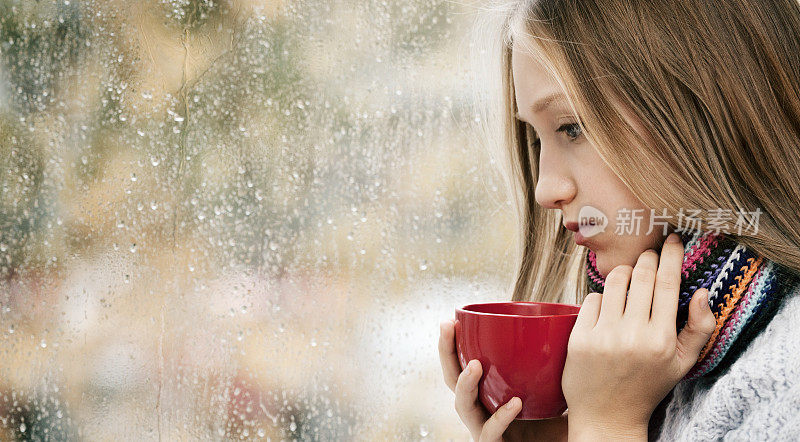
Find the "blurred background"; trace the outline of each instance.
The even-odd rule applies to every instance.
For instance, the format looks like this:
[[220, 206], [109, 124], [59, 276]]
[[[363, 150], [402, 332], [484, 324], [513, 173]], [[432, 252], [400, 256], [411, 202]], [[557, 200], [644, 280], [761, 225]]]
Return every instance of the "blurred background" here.
[[513, 271], [513, 216], [500, 180], [486, 151], [469, 128], [474, 118], [468, 56], [471, 24], [479, 6], [443, 0], [280, 1], [276, 0], [0, 0], [0, 440], [468, 440], [441, 375], [436, 347], [439, 321], [453, 316], [454, 307], [475, 301], [504, 299]]

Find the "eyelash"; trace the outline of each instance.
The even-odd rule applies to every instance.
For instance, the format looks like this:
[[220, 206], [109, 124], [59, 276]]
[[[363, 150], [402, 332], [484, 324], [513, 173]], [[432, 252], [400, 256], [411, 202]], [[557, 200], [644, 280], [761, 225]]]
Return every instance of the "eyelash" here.
[[[563, 132], [566, 134], [568, 128], [575, 128], [580, 129], [580, 125], [576, 123], [567, 123], [569, 124], [564, 124], [559, 127], [555, 132]], [[539, 146], [541, 142], [540, 138], [536, 136], [536, 138], [533, 142], [534, 145]], [[575, 142], [580, 136], [583, 132], [581, 132], [578, 136], [574, 138], [570, 138], [568, 133], [567, 136], [571, 142]]]
[[564, 124], [559, 127], [556, 131], [557, 132], [564, 132], [570, 140], [572, 142], [573, 142], [579, 138], [582, 133], [582, 131], [575, 137], [574, 138], [570, 137], [567, 133], [567, 129], [572, 128], [576, 128], [580, 131], [580, 127], [579, 124], [575, 123], [570, 123], [568, 124]]

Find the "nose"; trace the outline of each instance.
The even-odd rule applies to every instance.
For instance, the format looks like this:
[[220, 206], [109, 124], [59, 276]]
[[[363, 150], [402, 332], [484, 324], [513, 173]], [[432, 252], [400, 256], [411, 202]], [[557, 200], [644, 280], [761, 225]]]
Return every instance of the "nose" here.
[[546, 208], [555, 209], [562, 209], [574, 199], [577, 191], [577, 187], [568, 167], [565, 167], [565, 160], [554, 153], [541, 150], [540, 152], [538, 178], [535, 189], [535, 198], [538, 204]]

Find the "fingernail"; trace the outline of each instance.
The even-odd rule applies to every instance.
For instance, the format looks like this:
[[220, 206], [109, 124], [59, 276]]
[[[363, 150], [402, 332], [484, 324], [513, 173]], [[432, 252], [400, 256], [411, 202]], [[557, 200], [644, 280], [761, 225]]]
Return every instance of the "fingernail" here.
[[471, 362], [470, 360], [464, 370], [464, 374], [465, 376], [469, 376], [471, 373], [472, 360]]
[[679, 237], [676, 233], [672, 233], [666, 238], [666, 242], [669, 243], [678, 243], [679, 241]]
[[518, 401], [520, 401], [521, 400], [517, 397], [513, 397], [506, 405], [505, 407], [509, 409], [511, 409], [515, 408]]

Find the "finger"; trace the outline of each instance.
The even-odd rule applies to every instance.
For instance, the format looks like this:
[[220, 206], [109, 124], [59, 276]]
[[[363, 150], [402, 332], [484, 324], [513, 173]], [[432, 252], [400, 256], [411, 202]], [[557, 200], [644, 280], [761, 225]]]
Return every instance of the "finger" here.
[[618, 323], [623, 313], [625, 301], [631, 275], [633, 268], [629, 265], [620, 265], [613, 268], [606, 277], [602, 299], [600, 313], [597, 322], [597, 326], [605, 323], [614, 324]]
[[461, 370], [456, 353], [455, 342], [454, 323], [451, 319], [440, 324], [440, 336], [438, 345], [440, 361], [442, 368], [444, 379], [447, 386], [454, 392], [456, 383]]
[[680, 235], [673, 233], [668, 236], [663, 245], [656, 279], [651, 316], [651, 322], [657, 326], [667, 329], [675, 333], [676, 320], [684, 254], [684, 249]]
[[489, 416], [483, 407], [478, 401], [478, 384], [482, 374], [482, 368], [480, 362], [476, 360], [471, 360], [467, 365], [462, 373], [458, 377], [455, 389], [455, 407], [458, 414], [462, 421], [473, 435], [478, 434]]
[[592, 292], [585, 297], [579, 310], [577, 318], [572, 331], [574, 333], [578, 332], [578, 333], [590, 330], [594, 327], [597, 321], [601, 306], [602, 294], [594, 292]]
[[522, 409], [522, 401], [517, 397], [513, 397], [511, 400], [497, 410], [486, 422], [483, 426], [479, 441], [482, 442], [493, 442], [502, 441], [502, 437], [507, 428]]
[[659, 258], [658, 254], [653, 249], [649, 249], [641, 253], [631, 275], [631, 280], [629, 293], [627, 299], [623, 317], [627, 320], [646, 324], [649, 320]]
[[693, 367], [705, 346], [711, 337], [717, 326], [716, 319], [708, 303], [708, 291], [705, 287], [696, 291], [690, 301], [688, 318], [686, 325], [677, 336], [678, 355], [680, 360], [681, 373], [685, 374]]

